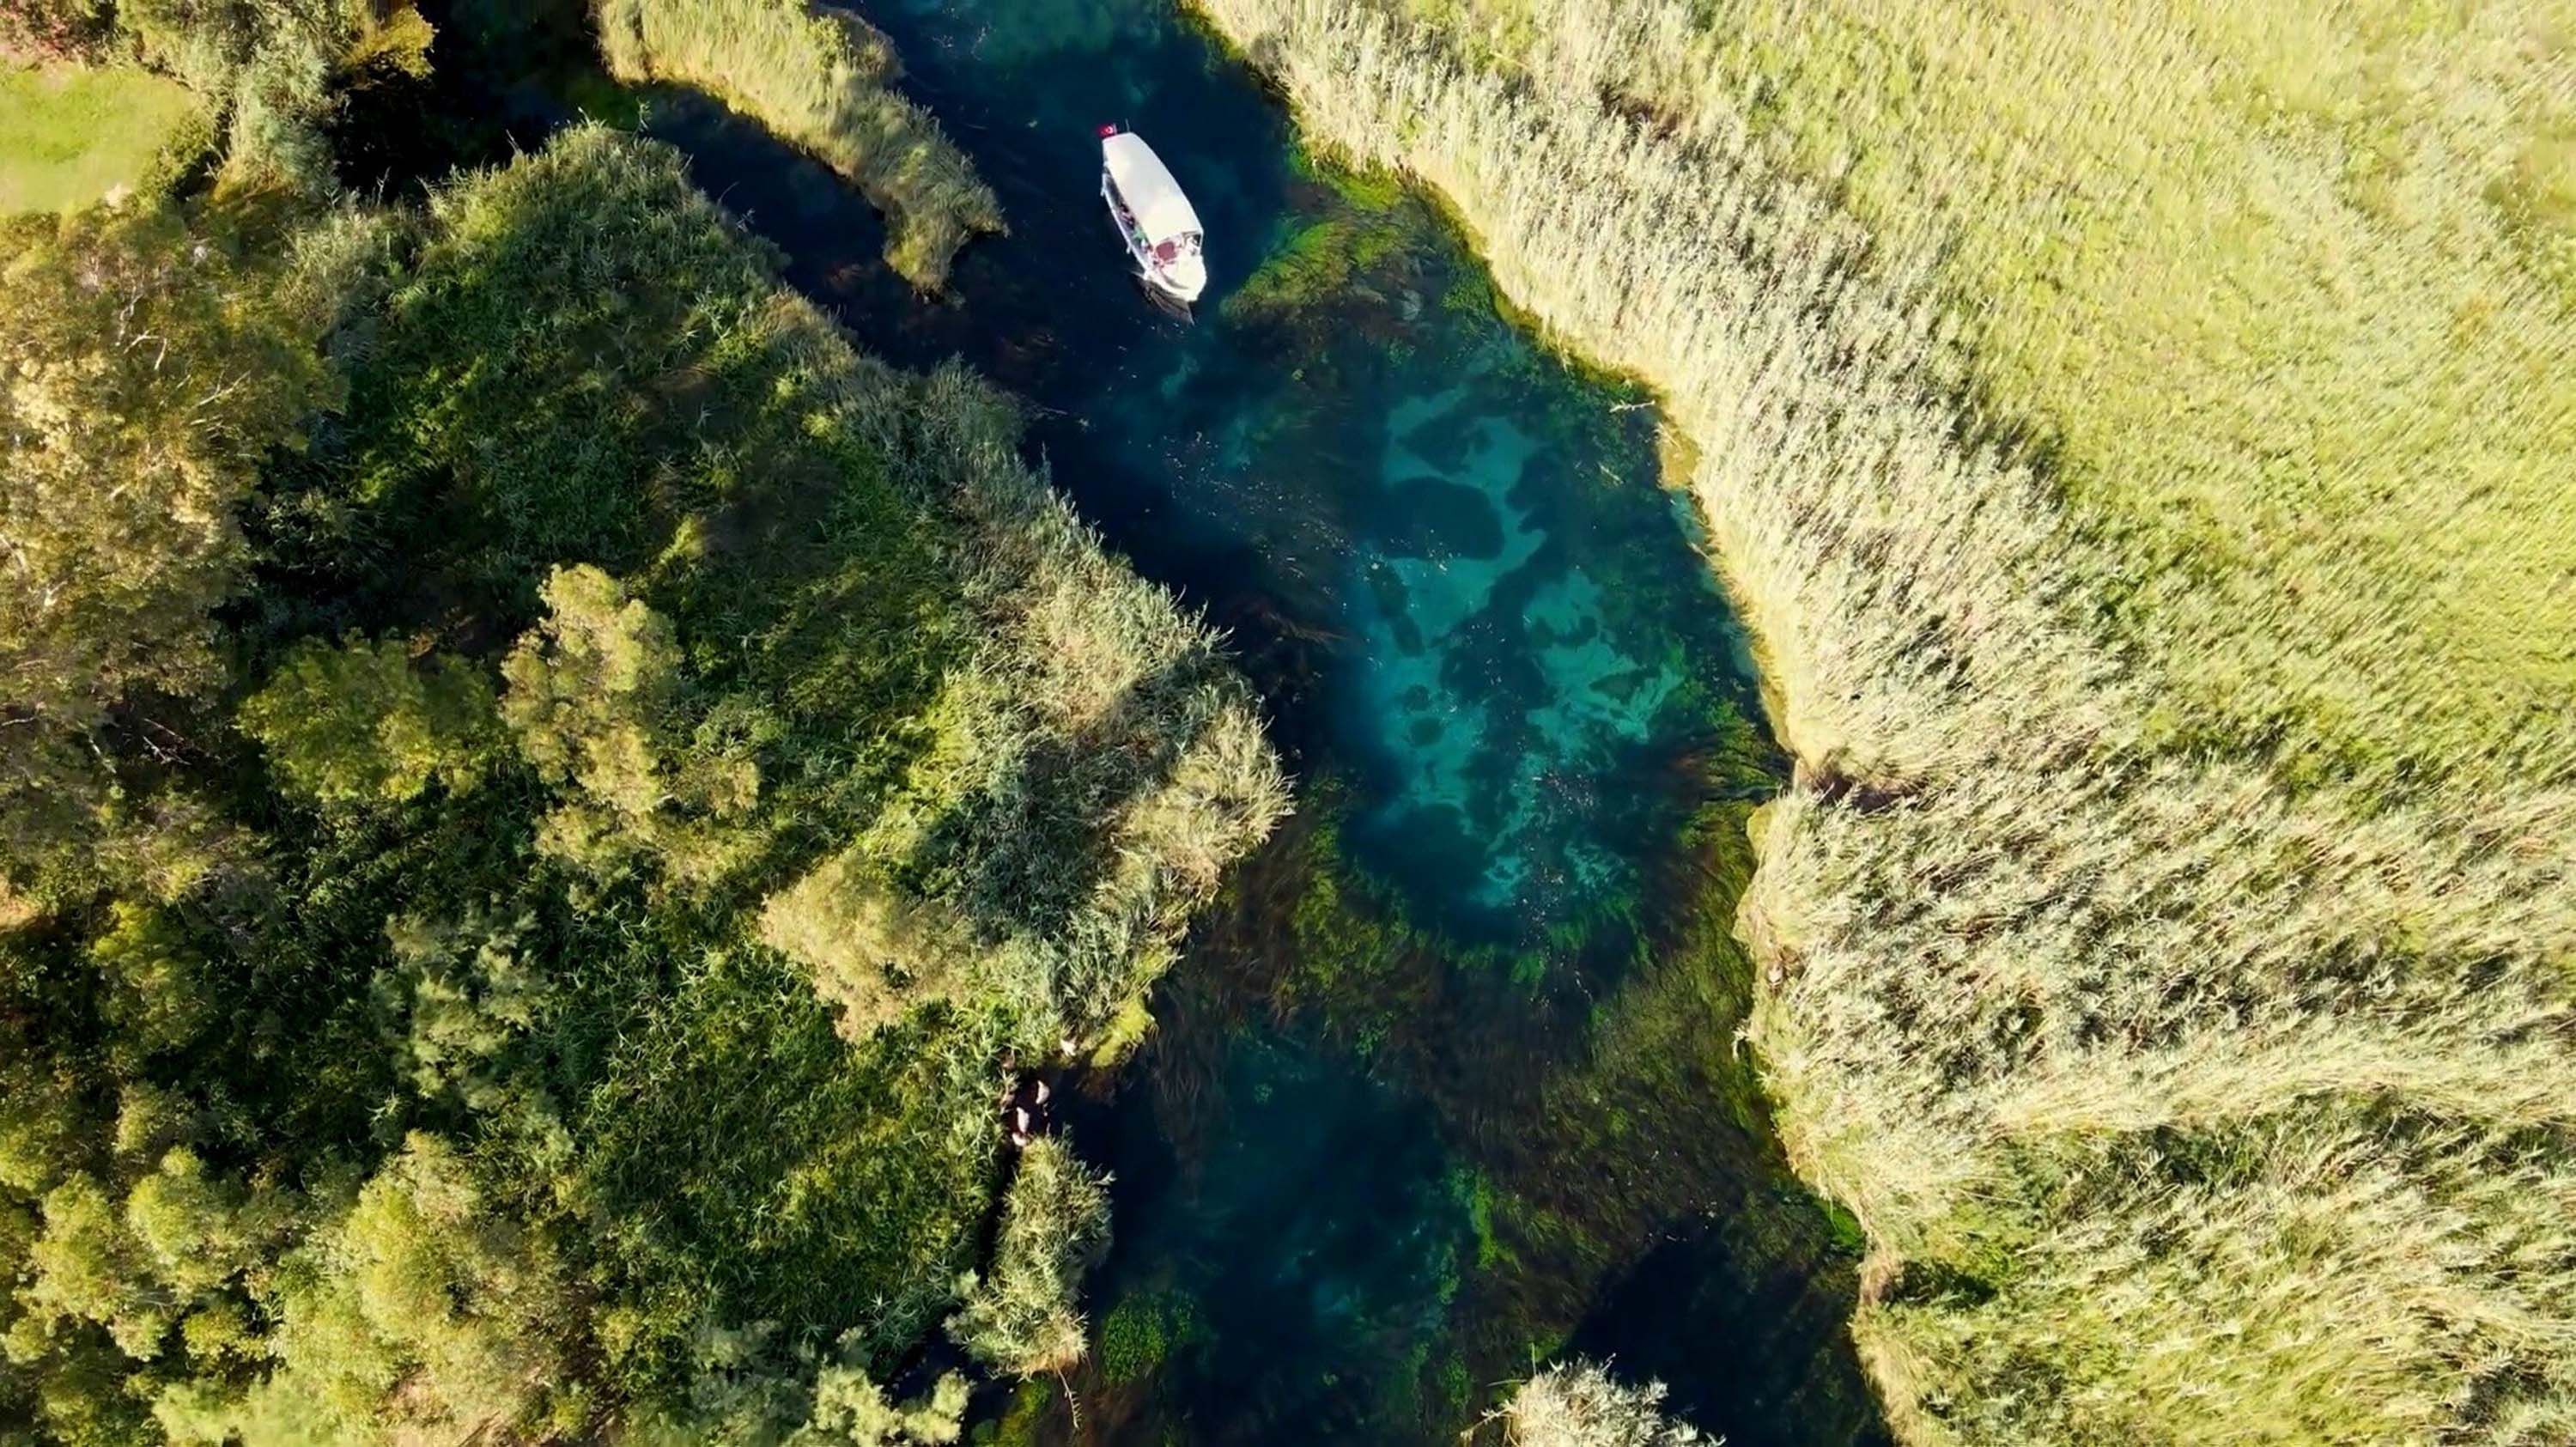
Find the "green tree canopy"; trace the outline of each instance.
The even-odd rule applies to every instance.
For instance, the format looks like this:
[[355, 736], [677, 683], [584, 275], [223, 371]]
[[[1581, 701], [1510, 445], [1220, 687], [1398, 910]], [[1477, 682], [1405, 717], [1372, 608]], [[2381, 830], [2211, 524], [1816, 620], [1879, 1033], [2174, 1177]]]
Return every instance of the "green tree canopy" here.
[[117, 708], [145, 693], [189, 694], [220, 680], [208, 613], [235, 588], [244, 553], [234, 514], [255, 486], [261, 457], [295, 440], [300, 421], [334, 393], [313, 345], [317, 321], [166, 206], [144, 205], [19, 227], [0, 237], [0, 575], [0, 816], [0, 872], [21, 882], [65, 844], [91, 836], [115, 791], [101, 734]]
[[581, 565], [554, 569], [542, 590], [548, 613], [513, 649], [502, 670], [508, 683], [501, 710], [522, 752], [541, 774], [576, 791], [546, 822], [544, 845], [550, 851], [595, 871], [612, 872], [637, 850], [658, 854], [679, 878], [702, 882], [718, 877], [738, 861], [747, 841], [727, 823], [742, 819], [759, 797], [761, 778], [754, 751], [775, 734], [775, 724], [758, 708], [730, 700], [703, 708], [692, 697], [672, 623], [595, 566]]
[[392, 638], [371, 642], [354, 634], [335, 647], [311, 639], [295, 647], [267, 684], [240, 710], [240, 726], [267, 749], [271, 762], [294, 792], [326, 804], [407, 801], [436, 777], [452, 789], [471, 787], [486, 759], [497, 725], [493, 691], [479, 669], [452, 657], [434, 656], [416, 665], [405, 646]]

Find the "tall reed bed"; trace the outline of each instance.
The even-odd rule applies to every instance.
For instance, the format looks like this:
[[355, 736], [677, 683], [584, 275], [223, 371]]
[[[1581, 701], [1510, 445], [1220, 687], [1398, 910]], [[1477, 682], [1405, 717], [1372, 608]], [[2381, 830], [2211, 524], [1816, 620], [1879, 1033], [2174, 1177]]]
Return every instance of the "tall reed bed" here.
[[[2198, 183], [2262, 184], [2288, 214], [2316, 200], [2299, 150], [2226, 135], [2234, 149], [2167, 166], [2119, 141], [2119, 110], [2168, 87], [2196, 97], [2242, 77], [2163, 65], [2189, 28], [2123, 9], [2118, 19], [2166, 43], [2127, 92], [2067, 58], [2119, 54], [2082, 19], [2018, 18], [1981, 74], [2022, 131], [1958, 135], [1977, 88], [1939, 76], [1949, 147], [1845, 126], [1859, 165], [1780, 118], [1831, 112], [1801, 84], [1894, 91], [1944, 21], [1902, 9], [1879, 55], [1789, 58], [1685, 5], [1558, 2], [1392, 9], [1305, 0], [1207, 0], [1203, 8], [1284, 83], [1319, 137], [1444, 191], [1479, 237], [1503, 290], [1573, 348], [1661, 387], [1724, 571], [1763, 641], [1776, 721], [1800, 770], [1759, 828], [1762, 864], [1742, 913], [1764, 974], [1751, 1025], [1798, 1169], [1859, 1215], [1874, 1249], [1854, 1327], [1899, 1432], [1911, 1442], [2548, 1442], [2576, 1425], [2576, 806], [2564, 746], [2576, 722], [2543, 706], [2569, 635], [2525, 585], [2567, 564], [2569, 478], [2544, 464], [2569, 398], [2544, 367], [2569, 334], [2535, 267], [2469, 244], [2483, 199], [2456, 171], [2414, 178], [2415, 214], [2482, 264], [2487, 306], [2453, 306], [2448, 344], [2424, 331], [2456, 284], [2414, 240], [2347, 251], [2360, 270], [2316, 276], [2314, 252], [2190, 230]], [[2119, 277], [2154, 237], [2206, 258], [2204, 283], [2248, 293], [2233, 331], [2194, 320], [2203, 295], [2131, 289], [2143, 342], [2115, 338], [2116, 310], [2033, 332], [2028, 297], [1964, 305], [1962, 289], [2009, 273], [2010, 223], [1961, 235], [1957, 217], [1984, 205], [2046, 211], [2060, 143], [2097, 187], [2142, 205], [2067, 211], [2073, 231], [2029, 244], [2032, 286]], [[2265, 331], [2347, 339], [2357, 364], [2267, 362]], [[2468, 134], [2491, 109], [2448, 95], [2439, 135]], [[2497, 546], [2475, 571], [2431, 565], [2483, 538]], [[2257, 285], [2277, 265], [2311, 269], [2288, 289]], [[2221, 528], [2165, 520], [2226, 504]], [[2070, 374], [2025, 388], [2036, 355]]]
[[888, 220], [887, 262], [926, 292], [941, 289], [956, 251], [975, 235], [1005, 230], [998, 200], [931, 116], [890, 89], [901, 71], [889, 40], [853, 11], [797, 0], [599, 0], [595, 11], [601, 46], [612, 74], [631, 82], [665, 81], [704, 90], [847, 177]]

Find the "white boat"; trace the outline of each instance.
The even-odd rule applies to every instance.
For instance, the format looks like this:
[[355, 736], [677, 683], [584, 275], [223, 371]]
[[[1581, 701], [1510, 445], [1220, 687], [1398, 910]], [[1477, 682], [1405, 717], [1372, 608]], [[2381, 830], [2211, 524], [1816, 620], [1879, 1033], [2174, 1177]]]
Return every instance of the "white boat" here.
[[1161, 160], [1142, 139], [1115, 126], [1101, 127], [1103, 155], [1102, 195], [1144, 281], [1166, 296], [1185, 304], [1196, 300], [1206, 284], [1201, 225], [1193, 207]]

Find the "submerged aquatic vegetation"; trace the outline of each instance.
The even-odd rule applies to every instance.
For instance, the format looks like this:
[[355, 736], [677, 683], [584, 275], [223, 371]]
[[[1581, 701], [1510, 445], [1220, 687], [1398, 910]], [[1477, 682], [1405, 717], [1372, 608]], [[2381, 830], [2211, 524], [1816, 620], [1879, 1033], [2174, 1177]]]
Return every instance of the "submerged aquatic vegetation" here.
[[800, 0], [602, 0], [595, 9], [602, 50], [613, 75], [630, 82], [665, 81], [703, 89], [815, 157], [852, 182], [889, 221], [886, 262], [924, 291], [941, 289], [954, 254], [976, 234], [1005, 230], [998, 201], [932, 117], [891, 89], [900, 74], [899, 60], [887, 38], [852, 10]]
[[2540, 126], [2561, 56], [2527, 45], [2531, 8], [2268, 31], [2272, 8], [2179, 20], [2152, 6], [1980, 17], [1909, 5], [1864, 22], [1825, 6], [1769, 17], [1695, 4], [1335, 5], [1316, 0], [1209, 0], [1203, 8], [1275, 71], [1320, 136], [1442, 189], [1484, 243], [1500, 286], [1570, 346], [1657, 385], [1726, 575], [1754, 626], [1797, 784], [1765, 817], [1745, 922], [1763, 978], [1750, 1023], [1793, 1162], [1856, 1216], [1873, 1248], [1855, 1332], [1901, 1433], [1916, 1442], [2550, 1440], [2576, 1432], [2575, 1259], [2553, 1246], [2576, 1199], [2570, 1142], [2571, 750], [2565, 571], [2573, 316], [2489, 210], [2488, 164]]
[[1164, 1367], [1172, 1352], [1190, 1349], [1204, 1339], [1206, 1328], [1194, 1299], [1186, 1292], [1175, 1289], [1145, 1289], [1126, 1292], [1101, 1319], [1097, 1356], [1101, 1377], [1114, 1388], [1147, 1382]]
[[1228, 320], [1286, 320], [1330, 302], [1346, 304], [1354, 279], [1377, 268], [1416, 239], [1423, 228], [1400, 185], [1389, 176], [1363, 174], [1315, 158], [1300, 149], [1292, 157], [1295, 174], [1306, 183], [1322, 214], [1311, 219], [1303, 217], [1273, 246], [1258, 269], [1227, 295], [1221, 307]]
[[[1344, 856], [1339, 827], [1354, 805], [1328, 775], [1308, 782], [1300, 817], [1250, 862], [1209, 924], [1154, 1054], [1160, 1123], [1195, 1180], [1194, 1214], [1288, 1232], [1299, 1259], [1332, 1264], [1312, 1290], [1335, 1301], [1338, 1327], [1374, 1343], [1366, 1368], [1336, 1368], [1341, 1388], [1374, 1402], [1366, 1430], [1392, 1436], [1448, 1434], [1485, 1404], [1478, 1389], [1567, 1344], [1651, 1357], [1654, 1371], [1698, 1371], [1711, 1356], [1791, 1387], [1724, 1401], [1728, 1429], [1758, 1440], [1872, 1440], [1875, 1408], [1842, 1334], [1855, 1291], [1858, 1252], [1831, 1217], [1787, 1182], [1750, 1064], [1734, 1047], [1749, 1004], [1749, 965], [1728, 929], [1750, 862], [1746, 800], [1710, 802], [1658, 870], [1644, 918], [1598, 920], [1569, 954], [1548, 945], [1465, 947], [1410, 918], [1401, 900]], [[1338, 1181], [1311, 1212], [1232, 1205], [1232, 1194], [1302, 1159], [1294, 1136], [1326, 1129], [1368, 1167], [1369, 1186]], [[1301, 1338], [1265, 1323], [1287, 1363], [1227, 1358], [1222, 1318], [1212, 1360], [1192, 1371], [1277, 1374], [1290, 1395]], [[1316, 1216], [1407, 1221], [1402, 1244], [1327, 1245]], [[1200, 1143], [1199, 1114], [1213, 1110], [1264, 1159], [1246, 1166], [1227, 1142]], [[1759, 1302], [1715, 1320], [1678, 1321], [1666, 1301]], [[1425, 1111], [1439, 1148], [1431, 1159], [1388, 1116]], [[1279, 1043], [1245, 1044], [1236, 1012], [1278, 1016]], [[1700, 779], [1713, 792], [1736, 783], [1714, 750]], [[1332, 1080], [1338, 1070], [1365, 1076], [1364, 1096]], [[1389, 1197], [1413, 1173], [1400, 1217]], [[1292, 1104], [1244, 1098], [1266, 1086]]]

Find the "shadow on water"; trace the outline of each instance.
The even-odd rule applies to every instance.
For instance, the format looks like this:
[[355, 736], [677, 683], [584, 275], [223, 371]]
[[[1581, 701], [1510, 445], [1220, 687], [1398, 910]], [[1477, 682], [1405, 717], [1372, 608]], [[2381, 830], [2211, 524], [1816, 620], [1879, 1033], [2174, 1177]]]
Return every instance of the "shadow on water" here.
[[[577, 4], [444, 0], [433, 81], [371, 102], [405, 109], [401, 134], [343, 155], [352, 180], [400, 192], [461, 162], [500, 161], [580, 113], [637, 125], [688, 153], [698, 183], [781, 249], [789, 281], [842, 316], [869, 351], [914, 368], [957, 357], [1031, 403], [1030, 447], [1112, 544], [1229, 628], [1302, 780], [1300, 815], [1240, 876], [1158, 998], [1159, 1029], [1138, 1061], [1069, 1114], [1076, 1140], [1115, 1167], [1118, 1240], [1090, 1295], [1096, 1351], [1072, 1381], [1080, 1412], [1033, 1386], [987, 1438], [1238, 1443], [1450, 1440], [1535, 1363], [1582, 1351], [1667, 1381], [1683, 1414], [1741, 1445], [1884, 1441], [1844, 1329], [1856, 1288], [1853, 1232], [1795, 1188], [1733, 1042], [1747, 980], [1730, 921], [1749, 863], [1745, 817], [1779, 785], [1742, 643], [1677, 496], [1658, 487], [1654, 413], [1641, 393], [1571, 371], [1500, 320], [1481, 268], [1428, 206], [1394, 186], [1310, 163], [1279, 105], [1164, 0], [893, 0], [861, 7], [897, 42], [910, 96], [932, 109], [998, 192], [1013, 232], [961, 255], [947, 300], [922, 301], [879, 262], [883, 223], [841, 180], [700, 96], [621, 90], [597, 71]], [[1138, 293], [1096, 199], [1097, 125], [1116, 120], [1156, 142], [1207, 224], [1212, 288], [1188, 322], [1157, 313]]]

